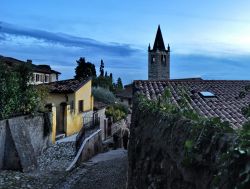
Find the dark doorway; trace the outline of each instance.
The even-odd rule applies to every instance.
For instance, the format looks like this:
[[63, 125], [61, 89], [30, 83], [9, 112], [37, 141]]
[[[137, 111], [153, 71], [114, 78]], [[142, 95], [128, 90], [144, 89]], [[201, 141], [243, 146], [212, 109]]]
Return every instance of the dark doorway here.
[[60, 112], [59, 117], [60, 115], [59, 119], [59, 123], [57, 125], [56, 132], [57, 136], [59, 134], [63, 134], [65, 133], [65, 129], [67, 125], [66, 124], [66, 115], [67, 117], [66, 113], [67, 115], [66, 110], [67, 104], [64, 102], [60, 104]]

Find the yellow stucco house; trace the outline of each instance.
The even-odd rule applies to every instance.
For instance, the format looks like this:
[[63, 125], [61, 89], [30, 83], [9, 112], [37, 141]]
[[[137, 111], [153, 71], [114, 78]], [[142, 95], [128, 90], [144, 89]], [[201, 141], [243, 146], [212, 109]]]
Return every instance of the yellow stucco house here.
[[93, 102], [94, 102], [91, 89], [92, 83], [91, 78], [81, 82], [74, 79], [69, 80], [63, 80], [46, 84], [49, 90], [49, 95], [46, 101], [48, 104], [52, 104], [53, 121], [52, 136], [52, 141], [55, 142], [55, 138], [59, 135], [64, 135], [68, 136], [73, 134], [79, 132], [82, 127], [84, 123], [83, 124], [84, 117], [93, 117]]

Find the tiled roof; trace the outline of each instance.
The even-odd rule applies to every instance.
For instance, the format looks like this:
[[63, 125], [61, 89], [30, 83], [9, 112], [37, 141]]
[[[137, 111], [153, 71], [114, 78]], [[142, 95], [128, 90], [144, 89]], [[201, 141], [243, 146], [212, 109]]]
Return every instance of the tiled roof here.
[[23, 61], [10, 57], [8, 57], [0, 56], [0, 61], [6, 65], [11, 68], [15, 66], [17, 66], [21, 64], [28, 64], [31, 68], [33, 72], [43, 73], [48, 74], [54, 73], [57, 74], [61, 74], [61, 73], [51, 69], [52, 68], [48, 65], [37, 65], [30, 63], [32, 62], [27, 62]]
[[123, 98], [132, 99], [132, 93], [133, 93], [132, 89], [132, 85], [129, 85], [125, 86], [125, 88], [121, 91], [116, 93], [116, 96], [119, 97]]
[[[222, 121], [227, 121], [235, 128], [239, 128], [247, 120], [242, 113], [242, 108], [247, 106], [250, 102], [250, 90], [249, 92], [250, 81], [244, 80], [203, 80], [192, 80], [194, 81], [186, 80], [150, 81], [145, 81], [139, 80], [134, 82], [134, 93], [144, 94], [148, 99], [155, 100], [163, 94], [164, 89], [168, 88], [171, 92], [172, 95], [171, 100], [173, 103], [177, 103], [181, 96], [183, 89], [190, 97], [190, 101], [188, 105], [198, 113], [203, 116], [208, 117], [220, 117]], [[203, 97], [199, 92], [210, 92], [216, 96], [214, 97]]]
[[57, 81], [46, 84], [42, 84], [40, 85], [47, 86], [50, 92], [51, 93], [72, 93], [76, 91], [89, 81], [91, 79], [87, 79], [83, 81], [81, 81], [81, 82], [75, 79], [68, 79], [70, 80], [65, 80]]

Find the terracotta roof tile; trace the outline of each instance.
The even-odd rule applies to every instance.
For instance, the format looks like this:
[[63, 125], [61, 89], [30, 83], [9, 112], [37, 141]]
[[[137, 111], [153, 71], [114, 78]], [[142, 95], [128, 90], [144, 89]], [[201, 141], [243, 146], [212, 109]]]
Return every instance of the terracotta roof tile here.
[[[139, 80], [134, 82], [134, 93], [144, 94], [148, 99], [155, 100], [161, 96], [166, 88], [170, 89], [172, 95], [171, 100], [172, 102], [177, 104], [177, 102], [181, 97], [182, 90], [184, 89], [187, 95], [191, 96], [188, 106], [197, 111], [201, 115], [207, 117], [220, 117], [222, 120], [227, 121], [235, 128], [239, 128], [247, 120], [242, 114], [241, 109], [249, 104], [250, 104], [250, 92], [245, 90], [245, 86], [250, 86], [250, 80], [165, 80], [157, 81]], [[198, 93], [203, 91], [207, 91], [213, 93], [216, 97], [204, 97]], [[245, 96], [246, 97], [240, 98], [240, 93], [244, 92]]]
[[52, 93], [72, 93], [76, 91], [90, 80], [90, 78], [80, 82], [81, 81], [74, 79], [64, 80], [53, 82], [46, 84], [40, 84], [49, 88], [51, 94]]

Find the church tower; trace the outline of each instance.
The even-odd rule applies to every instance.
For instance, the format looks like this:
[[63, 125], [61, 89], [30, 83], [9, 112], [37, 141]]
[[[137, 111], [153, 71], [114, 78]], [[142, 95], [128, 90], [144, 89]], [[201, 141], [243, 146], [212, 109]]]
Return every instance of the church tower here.
[[170, 79], [170, 48], [169, 44], [166, 50], [164, 43], [164, 42], [161, 31], [160, 26], [159, 24], [153, 48], [152, 50], [149, 43], [148, 52], [148, 79], [151, 80], [166, 80]]

